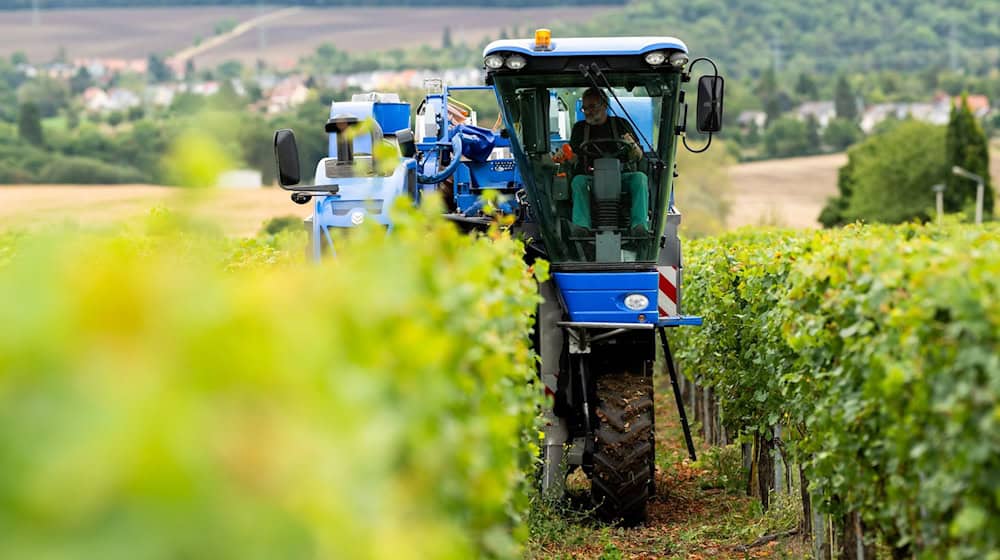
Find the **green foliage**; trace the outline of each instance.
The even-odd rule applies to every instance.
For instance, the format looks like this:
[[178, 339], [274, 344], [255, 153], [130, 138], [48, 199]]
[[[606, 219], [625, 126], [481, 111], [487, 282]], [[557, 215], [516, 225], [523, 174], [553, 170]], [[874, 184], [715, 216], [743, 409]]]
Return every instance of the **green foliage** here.
[[[945, 144], [947, 169], [957, 166], [984, 178], [983, 216], [992, 215], [994, 203], [994, 195], [991, 183], [989, 164], [989, 148], [986, 136], [969, 109], [966, 96], [963, 94], [960, 106], [953, 106], [948, 124]], [[977, 186], [976, 182], [949, 172], [946, 177], [946, 189], [944, 193], [945, 212], [955, 212], [970, 209], [969, 215], [974, 213]]]
[[[669, 0], [633, 0], [622, 8], [583, 25], [555, 26], [554, 35], [609, 36], [675, 35], [697, 50], [696, 56], [713, 56], [728, 75], [734, 77], [759, 76], [779, 58], [781, 71], [792, 80], [802, 71], [831, 76], [847, 72], [862, 74], [877, 68], [906, 72], [928, 70], [934, 73], [950, 67], [949, 53], [953, 53], [965, 74], [984, 76], [995, 68], [1000, 49], [1000, 15], [993, 0], [939, 3], [922, 0], [887, 0], [878, 3], [858, 0], [834, 3], [817, 0], [796, 1], [780, 0], [764, 4], [753, 0], [695, 0], [684, 2]], [[954, 41], [955, 50], [948, 49], [949, 40]]]
[[44, 137], [41, 122], [40, 112], [36, 104], [29, 102], [21, 105], [18, 114], [18, 136], [25, 141], [33, 145], [38, 146], [44, 145]]
[[775, 71], [773, 67], [768, 67], [762, 74], [760, 80], [755, 89], [755, 93], [761, 101], [762, 105], [767, 116], [767, 125], [769, 125], [779, 118], [783, 109], [781, 105], [779, 90]]
[[301, 216], [288, 215], [286, 216], [275, 217], [266, 221], [262, 227], [261, 234], [274, 235], [286, 230], [303, 229], [303, 220]]
[[89, 72], [85, 66], [81, 66], [69, 81], [70, 93], [74, 96], [82, 94], [87, 88], [93, 86], [93, 79]]
[[16, 92], [20, 104], [31, 103], [37, 106], [42, 118], [57, 116], [61, 110], [68, 106], [70, 97], [69, 85], [65, 81], [47, 77], [37, 77], [29, 81], [22, 83]]
[[805, 72], [801, 72], [795, 86], [795, 93], [803, 98], [807, 100], [818, 100], [819, 95], [818, 86], [811, 75]]
[[147, 71], [151, 82], [165, 82], [173, 79], [174, 75], [173, 70], [166, 63], [160, 55], [154, 54], [150, 54], [147, 61]]
[[33, 182], [57, 184], [115, 184], [142, 183], [147, 179], [141, 172], [125, 164], [111, 164], [90, 158], [73, 156], [52, 157], [49, 162], [41, 168], [37, 177]]
[[118, 111], [113, 111], [108, 114], [106, 121], [112, 128], [116, 127], [122, 123], [126, 119], [122, 112]]
[[746, 487], [745, 481], [748, 474], [743, 467], [741, 447], [735, 443], [727, 446], [719, 446], [711, 447], [706, 451], [701, 452], [698, 463], [706, 472], [701, 483], [702, 488], [720, 488], [731, 494], [738, 494], [744, 492]]
[[826, 228], [830, 228], [844, 225], [848, 222], [846, 213], [852, 190], [854, 164], [857, 160], [859, 147], [848, 151], [848, 163], [838, 169], [838, 177], [837, 181], [838, 195], [827, 199], [826, 203], [821, 211], [818, 221]]
[[792, 117], [782, 117], [773, 122], [769, 122], [764, 134], [765, 153], [771, 157], [789, 157], [805, 155], [812, 153], [817, 149], [812, 142], [816, 139], [810, 137], [809, 126], [804, 122]]
[[822, 141], [826, 146], [835, 151], [843, 151], [860, 140], [863, 134], [862, 131], [855, 122], [845, 119], [836, 118], [829, 121], [822, 134]]
[[624, 560], [624, 555], [620, 549], [612, 542], [606, 543], [602, 552], [598, 559], [599, 560]]
[[714, 390], [720, 399], [725, 421], [734, 431], [751, 432], [780, 423], [789, 428], [788, 450], [803, 463], [819, 508], [834, 514], [859, 511], [888, 547], [910, 546], [918, 558], [983, 559], [1000, 547], [1000, 363], [1000, 265], [995, 256], [1000, 247], [1000, 230], [994, 228], [902, 226], [853, 227], [819, 232], [747, 231], [688, 243], [684, 299], [688, 311], [705, 315], [705, 327], [683, 331], [680, 357], [687, 360], [686, 371]]
[[898, 223], [914, 219], [927, 220], [933, 211], [934, 197], [931, 186], [945, 180], [947, 172], [944, 147], [944, 127], [908, 120], [882, 134], [871, 137], [848, 153], [851, 159], [849, 183], [851, 192], [843, 216], [844, 221], [861, 220], [871, 222]]
[[834, 92], [834, 101], [837, 118], [849, 121], [856, 121], [858, 116], [857, 111], [857, 103], [855, 95], [846, 77], [842, 75], [837, 80]]
[[528, 336], [537, 299], [535, 281], [521, 260], [522, 244], [502, 235], [472, 238], [432, 215], [440, 210], [433, 203], [424, 214], [398, 211], [392, 237], [375, 226], [353, 231], [336, 261], [307, 265], [277, 238], [233, 242], [197, 230], [178, 217], [156, 212], [147, 226], [103, 233], [57, 231], [25, 237], [0, 236], [0, 291], [14, 296], [0, 301], [0, 489], [0, 556], [31, 558], [517, 558], [525, 535], [526, 479], [535, 451], [530, 445], [538, 394]]
[[35, 182], [39, 172], [50, 160], [50, 156], [47, 152], [32, 145], [18, 141], [5, 144], [0, 139], [0, 184], [10, 184]]
[[241, 62], [237, 60], [227, 60], [219, 65], [216, 71], [216, 73], [221, 80], [231, 80], [240, 78], [243, 72], [243, 66]]

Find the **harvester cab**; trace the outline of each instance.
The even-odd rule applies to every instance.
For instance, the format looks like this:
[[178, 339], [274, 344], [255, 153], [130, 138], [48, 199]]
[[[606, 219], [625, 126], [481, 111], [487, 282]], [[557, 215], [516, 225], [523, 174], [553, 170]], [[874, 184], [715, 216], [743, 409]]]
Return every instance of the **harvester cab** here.
[[[552, 406], [545, 413], [542, 486], [545, 491], [562, 494], [567, 466], [582, 468], [592, 482], [592, 499], [599, 512], [610, 518], [641, 521], [654, 486], [652, 371], [658, 336], [665, 352], [691, 457], [694, 450], [680, 398], [665, 328], [701, 324], [701, 318], [681, 314], [682, 251], [677, 233], [681, 215], [675, 204], [673, 185], [677, 144], [684, 140], [687, 113], [682, 84], [691, 79], [687, 45], [673, 37], [585, 38], [554, 38], [543, 28], [531, 39], [495, 41], [483, 50], [487, 84], [494, 86], [532, 219], [521, 224], [527, 236], [541, 239], [541, 255], [551, 263], [552, 279], [540, 287], [544, 300], [538, 311], [536, 349], [541, 357], [539, 372]], [[716, 72], [699, 80], [697, 130], [710, 135], [721, 128], [723, 79]], [[553, 104], [577, 109], [569, 134], [554, 134], [559, 123], [550, 118]]]

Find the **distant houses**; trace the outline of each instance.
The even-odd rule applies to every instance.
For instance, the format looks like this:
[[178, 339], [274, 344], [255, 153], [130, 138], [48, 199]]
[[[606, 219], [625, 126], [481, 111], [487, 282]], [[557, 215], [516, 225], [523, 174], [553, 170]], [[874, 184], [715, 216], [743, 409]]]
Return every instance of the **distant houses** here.
[[91, 77], [97, 79], [108, 77], [116, 73], [133, 73], [145, 75], [148, 70], [148, 61], [144, 59], [91, 58], [87, 59], [75, 59], [66, 77], [73, 75], [79, 68], [84, 68]]
[[829, 122], [836, 117], [836, 111], [833, 101], [810, 101], [802, 104], [794, 110], [794, 116], [800, 120], [805, 121], [812, 117], [817, 123], [820, 130], [825, 129]]
[[[961, 103], [961, 97], [950, 97], [945, 94], [938, 94], [931, 103], [884, 103], [872, 105], [866, 108], [862, 114], [859, 125], [866, 134], [870, 134], [878, 124], [889, 118], [903, 119], [909, 118], [939, 125], [943, 125], [948, 123], [952, 106]], [[989, 99], [984, 95], [968, 95], [967, 101], [974, 116], [978, 119], [984, 118], [990, 111]]]
[[[182, 81], [149, 83], [144, 79], [117, 80], [118, 75], [130, 74], [148, 76], [151, 71], [149, 59], [83, 58], [67, 62], [56, 62], [46, 65], [18, 64], [14, 67], [26, 77], [46, 76], [58, 80], [79, 80], [83, 107], [90, 113], [122, 112], [137, 107], [164, 107], [172, 105], [179, 94], [185, 93], [210, 97], [229, 87], [224, 81], [197, 79], [193, 74]], [[275, 114], [290, 110], [306, 102], [314, 86], [336, 90], [355, 89], [363, 91], [391, 91], [403, 89], [423, 89], [428, 80], [438, 79], [447, 84], [466, 85], [483, 83], [483, 70], [477, 67], [439, 70], [372, 71], [309, 77], [304, 74], [259, 74], [246, 80], [234, 79], [229, 82], [232, 91], [241, 96], [251, 90], [261, 98], [249, 106], [251, 110], [269, 114]], [[948, 123], [951, 107], [961, 99], [940, 92], [931, 101], [879, 103], [869, 105], [860, 111], [857, 123], [864, 134], [871, 134], [884, 120], [910, 118], [940, 125]], [[814, 120], [821, 132], [837, 117], [835, 103], [829, 100], [805, 102], [780, 115], [804, 121]], [[751, 130], [762, 131], [769, 124], [767, 114], [758, 110], [739, 111], [736, 122], [744, 135]], [[986, 119], [993, 109], [986, 95], [967, 95], [969, 107], [977, 119]], [[134, 84], [130, 88], [115, 86], [122, 83]]]
[[[939, 125], [947, 124], [952, 106], [961, 102], [961, 96], [951, 97], [943, 93], [936, 95], [932, 102], [906, 102], [880, 103], [867, 106], [861, 113], [858, 125], [865, 134], [871, 134], [878, 125], [887, 119], [904, 119], [909, 118]], [[810, 118], [814, 118], [822, 131], [837, 116], [833, 101], [811, 101], [803, 103], [792, 110], [792, 115], [799, 120], [804, 121]], [[763, 111], [745, 110], [740, 113], [736, 121], [741, 130], [747, 131], [753, 123], [760, 130], [766, 125], [767, 117]], [[978, 119], [984, 119], [991, 111], [989, 100], [986, 95], [967, 95], [967, 101], [974, 116]]]
[[269, 114], [275, 114], [300, 105], [308, 99], [309, 90], [306, 86], [306, 79], [302, 76], [292, 76], [277, 83], [266, 92], [265, 96], [257, 106]]
[[737, 118], [737, 123], [741, 130], [748, 131], [753, 125], [757, 130], [762, 130], [766, 124], [767, 120], [766, 112], [753, 110], [745, 110], [740, 112]]
[[82, 95], [83, 104], [86, 110], [93, 113], [104, 112], [125, 111], [133, 107], [137, 107], [142, 105], [142, 100], [139, 95], [130, 90], [122, 88], [111, 88], [107, 90], [96, 87], [90, 87], [85, 90]]

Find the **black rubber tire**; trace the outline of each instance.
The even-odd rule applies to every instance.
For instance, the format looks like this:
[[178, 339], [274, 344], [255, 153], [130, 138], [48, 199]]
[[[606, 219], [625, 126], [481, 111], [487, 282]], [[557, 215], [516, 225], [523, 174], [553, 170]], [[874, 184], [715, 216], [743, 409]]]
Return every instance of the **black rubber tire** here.
[[597, 379], [597, 399], [596, 413], [599, 422], [596, 432], [591, 483], [591, 496], [599, 516], [607, 520], [632, 525], [645, 521], [647, 503], [652, 494], [654, 471], [654, 417], [652, 377], [626, 373], [606, 374]]

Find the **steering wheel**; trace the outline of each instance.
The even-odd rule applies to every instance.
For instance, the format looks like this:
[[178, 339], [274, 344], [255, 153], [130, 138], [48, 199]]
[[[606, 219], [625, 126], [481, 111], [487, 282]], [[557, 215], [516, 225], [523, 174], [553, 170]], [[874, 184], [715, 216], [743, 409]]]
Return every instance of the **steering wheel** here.
[[[621, 159], [629, 155], [633, 148], [633, 143], [623, 139], [613, 138], [603, 138], [585, 141], [579, 147], [580, 152], [592, 158], [608, 156]], [[606, 147], [610, 145], [611, 150], [602, 148], [601, 145]]]

